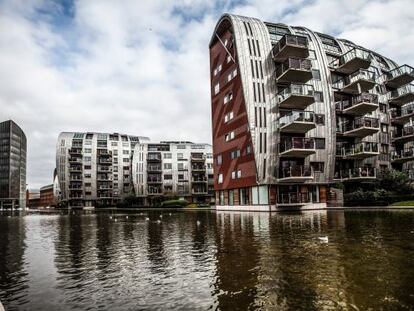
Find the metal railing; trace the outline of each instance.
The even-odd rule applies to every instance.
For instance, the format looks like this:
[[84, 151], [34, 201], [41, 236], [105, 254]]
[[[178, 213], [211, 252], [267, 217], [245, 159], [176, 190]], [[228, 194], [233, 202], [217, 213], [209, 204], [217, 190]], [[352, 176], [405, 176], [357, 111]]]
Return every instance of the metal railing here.
[[392, 109], [390, 109], [391, 117], [393, 118], [397, 118], [407, 116], [413, 114], [414, 114], [414, 102], [404, 105], [405, 106], [401, 107], [401, 110], [398, 110], [394, 108]]
[[350, 146], [350, 147], [345, 146], [337, 145], [336, 151], [336, 155], [339, 156], [350, 156], [359, 154], [364, 153], [378, 153], [379, 151], [378, 147], [378, 143], [374, 142], [362, 142]]
[[291, 84], [280, 92], [277, 95], [279, 102], [280, 102], [292, 95], [307, 96], [314, 96], [314, 89], [312, 85], [307, 84], [303, 84], [293, 83], [295, 84]]
[[292, 149], [305, 149], [310, 150], [315, 149], [315, 142], [314, 138], [293, 137], [282, 137], [282, 139], [280, 143], [280, 152], [283, 152]]
[[341, 79], [334, 83], [333, 82], [333, 87], [340, 89], [341, 89], [348, 85], [358, 81], [361, 80], [366, 80], [375, 83], [375, 80], [376, 76], [374, 71], [372, 71], [364, 69], [359, 69], [353, 73]]
[[313, 172], [311, 167], [309, 166], [297, 165], [293, 165], [285, 168], [281, 168], [279, 178], [283, 178], [302, 177], [313, 177]]
[[310, 197], [308, 193], [302, 193], [291, 192], [287, 193], [279, 194], [277, 197], [277, 203], [280, 204], [293, 204], [306, 203], [310, 203]]
[[401, 129], [403, 130], [398, 130], [390, 133], [392, 133], [392, 138], [398, 138], [406, 136], [409, 136], [414, 134], [414, 126], [410, 125], [411, 126], [406, 126]]
[[390, 80], [401, 75], [406, 74], [414, 76], [414, 68], [406, 64], [385, 73], [384, 73], [383, 77], [384, 76], [386, 80]]
[[370, 60], [371, 58], [370, 53], [367, 51], [357, 47], [354, 47], [354, 48], [342, 55], [337, 59], [331, 62], [329, 65], [335, 68], [339, 67], [356, 58], [358, 58], [366, 60]]
[[287, 124], [290, 124], [294, 122], [315, 122], [315, 116], [314, 112], [310, 111], [306, 111], [292, 110], [290, 113], [279, 118], [279, 126], [283, 126]]
[[414, 156], [414, 147], [410, 147], [408, 148], [404, 148], [404, 149], [399, 151], [395, 151], [395, 150], [391, 152], [391, 159], [394, 160], [402, 159], [407, 158], [413, 158]]
[[388, 93], [388, 100], [392, 100], [407, 94], [414, 93], [414, 84], [409, 84], [401, 87]]
[[289, 34], [285, 34], [273, 47], [273, 48], [272, 52], [274, 57], [287, 45], [295, 46], [299, 47], [308, 48], [308, 40], [306, 37], [302, 36], [295, 35]]
[[335, 172], [334, 177], [334, 179], [343, 179], [364, 178], [376, 178], [377, 174], [377, 172], [376, 168], [370, 167], [357, 167], [359, 168], [354, 168], [346, 170], [340, 170], [339, 172]]
[[310, 71], [312, 66], [311, 67], [311, 62], [309, 59], [293, 58], [288, 58], [286, 61], [280, 64], [276, 67], [275, 73], [275, 77], [277, 78], [283, 74], [286, 70], [293, 69], [306, 71]]
[[360, 95], [354, 96], [349, 99], [338, 101], [335, 103], [337, 111], [338, 110], [344, 110], [351, 107], [365, 102], [369, 102], [369, 103], [378, 105], [378, 95], [369, 93], [361, 93]]
[[345, 123], [343, 125], [342, 131], [339, 132], [345, 133], [356, 129], [357, 129], [365, 127], [374, 128], [378, 128], [379, 130], [379, 120], [378, 118], [364, 117], [358, 117], [353, 120], [353, 121]]

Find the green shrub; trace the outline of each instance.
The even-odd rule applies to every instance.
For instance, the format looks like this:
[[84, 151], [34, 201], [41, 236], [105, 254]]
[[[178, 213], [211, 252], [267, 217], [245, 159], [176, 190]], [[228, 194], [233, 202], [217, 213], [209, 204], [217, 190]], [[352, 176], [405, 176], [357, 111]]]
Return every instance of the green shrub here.
[[188, 205], [188, 201], [186, 200], [166, 200], [168, 201], [163, 201], [160, 206], [163, 207], [184, 207]]

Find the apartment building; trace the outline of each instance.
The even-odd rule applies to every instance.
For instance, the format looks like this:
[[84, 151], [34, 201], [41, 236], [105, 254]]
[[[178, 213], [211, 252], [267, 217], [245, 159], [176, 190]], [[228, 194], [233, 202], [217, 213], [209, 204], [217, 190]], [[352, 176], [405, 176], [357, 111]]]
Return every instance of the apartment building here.
[[27, 142], [25, 134], [21, 128], [12, 120], [8, 120], [0, 123], [0, 209], [5, 209], [26, 208], [26, 180]]
[[115, 133], [111, 134], [107, 133], [90, 133], [64, 132], [59, 135], [57, 145], [56, 166], [60, 192], [60, 202], [69, 207], [81, 207], [112, 206], [125, 196], [133, 194], [133, 187], [131, 174], [132, 170], [131, 166], [135, 145], [144, 141], [149, 141], [148, 137], [134, 136]]
[[135, 145], [132, 170], [133, 174], [133, 180], [136, 196], [141, 198], [141, 205], [152, 205], [156, 202], [169, 197], [177, 197], [185, 199], [190, 202], [203, 203], [210, 203], [214, 195], [213, 182], [213, 169], [212, 146], [207, 144], [197, 144], [189, 142], [173, 141], [165, 141], [167, 142], [153, 143], [144, 142]]
[[354, 183], [375, 181], [379, 171], [391, 167], [412, 173], [414, 161], [414, 129], [413, 125], [414, 105], [414, 69], [407, 65], [400, 65], [376, 52], [357, 45], [350, 41], [315, 32], [303, 27], [294, 27], [278, 23], [263, 22], [259, 19], [226, 14], [218, 21], [209, 45], [210, 51], [213, 140], [216, 202], [219, 209], [246, 209], [265, 210], [283, 208], [325, 207], [330, 198], [331, 187], [335, 182]]

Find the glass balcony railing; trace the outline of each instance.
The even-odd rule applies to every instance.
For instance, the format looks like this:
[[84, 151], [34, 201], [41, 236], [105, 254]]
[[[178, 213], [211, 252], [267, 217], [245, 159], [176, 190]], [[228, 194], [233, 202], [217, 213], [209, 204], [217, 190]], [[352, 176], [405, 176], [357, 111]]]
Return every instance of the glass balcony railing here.
[[353, 73], [341, 79], [334, 83], [333, 82], [333, 87], [337, 88], [344, 92], [352, 93], [358, 93], [365, 92], [373, 88], [376, 83], [375, 81], [376, 77], [375, 73], [376, 72], [364, 69], [359, 69]]
[[294, 149], [310, 150], [314, 150], [315, 148], [315, 142], [313, 138], [293, 137], [282, 137], [280, 145], [280, 151], [281, 153]]
[[346, 169], [344, 170], [336, 171], [334, 175], [334, 179], [346, 180], [359, 179], [364, 179], [366, 178], [375, 179], [377, 175], [377, 171], [376, 168], [370, 167], [360, 167], [358, 168]]
[[336, 150], [336, 155], [339, 156], [344, 157], [348, 157], [352, 158], [353, 157], [357, 158], [361, 157], [362, 158], [367, 157], [378, 154], [379, 153], [378, 144], [379, 143], [371, 142], [362, 142], [360, 143], [354, 144], [350, 146], [345, 146], [347, 145], [342, 146], [338, 143]]
[[357, 95], [347, 99], [335, 102], [337, 111], [338, 110], [345, 111], [352, 110], [349, 108], [354, 108], [362, 104], [367, 103], [371, 105], [374, 105], [375, 110], [378, 105], [378, 95], [369, 93], [364, 93]]
[[410, 66], [406, 65], [403, 65], [390, 71], [384, 74], [384, 83], [388, 86], [395, 87], [399, 87], [403, 85], [407, 84], [413, 81], [414, 79], [414, 68]]
[[294, 35], [290, 34], [285, 34], [273, 47], [272, 52], [274, 59], [278, 61], [284, 59], [289, 56], [301, 57], [304, 58], [308, 57], [309, 53], [308, 48], [308, 39], [303, 36]]
[[296, 84], [291, 84], [280, 92], [279, 92], [277, 96], [279, 104], [279, 107], [284, 108], [300, 109], [304, 109], [315, 101], [314, 96], [314, 89], [312, 85], [304, 84], [300, 84], [294, 83]]
[[414, 117], [414, 103], [410, 103], [403, 106], [399, 110], [395, 108], [389, 110], [392, 118], [394, 122], [401, 123], [405, 123], [405, 122], [410, 120], [410, 118]]
[[281, 168], [279, 176], [279, 179], [294, 179], [298, 178], [300, 179], [305, 178], [309, 178], [309, 179], [313, 178], [313, 172], [311, 168], [312, 167], [300, 165], [292, 165], [292, 166]]
[[369, 52], [360, 48], [355, 47], [338, 58], [330, 63], [331, 67], [343, 73], [352, 73], [361, 68], [366, 69], [368, 68], [371, 62], [371, 56]]
[[351, 121], [343, 124], [339, 128], [339, 133], [348, 136], [363, 137], [374, 134], [379, 131], [379, 119], [375, 118], [367, 117], [359, 117]]
[[405, 148], [402, 150], [396, 151], [392, 151], [391, 154], [391, 160], [394, 162], [399, 162], [404, 163], [402, 162], [410, 161], [414, 159], [414, 147], [408, 147], [410, 148]]
[[413, 84], [409, 84], [401, 87], [388, 93], [388, 99], [390, 104], [399, 105], [403, 105], [410, 102], [414, 100], [414, 86]]
[[392, 138], [395, 140], [403, 139], [414, 135], [414, 126], [410, 125], [402, 128], [402, 130], [397, 130], [393, 132], [392, 133]]
[[292, 58], [288, 58], [287, 60], [280, 64], [276, 67], [275, 76], [277, 80], [289, 81], [294, 82], [305, 82], [309, 81], [312, 77], [311, 68], [311, 61], [308, 59]]
[[296, 122], [311, 122], [311, 123], [315, 122], [315, 116], [314, 112], [310, 111], [301, 111], [293, 110], [287, 115], [285, 115], [279, 118], [279, 126], [282, 127], [289, 124]]

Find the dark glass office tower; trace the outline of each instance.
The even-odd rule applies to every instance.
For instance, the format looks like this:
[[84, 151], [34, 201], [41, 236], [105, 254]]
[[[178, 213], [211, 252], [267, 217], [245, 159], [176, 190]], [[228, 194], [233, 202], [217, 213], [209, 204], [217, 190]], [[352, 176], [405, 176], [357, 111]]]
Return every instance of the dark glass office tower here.
[[25, 134], [17, 124], [11, 120], [0, 123], [0, 209], [13, 208], [23, 208], [26, 204], [25, 200], [26, 180], [26, 161], [27, 143]]

